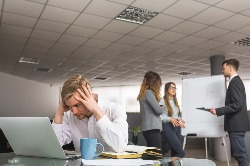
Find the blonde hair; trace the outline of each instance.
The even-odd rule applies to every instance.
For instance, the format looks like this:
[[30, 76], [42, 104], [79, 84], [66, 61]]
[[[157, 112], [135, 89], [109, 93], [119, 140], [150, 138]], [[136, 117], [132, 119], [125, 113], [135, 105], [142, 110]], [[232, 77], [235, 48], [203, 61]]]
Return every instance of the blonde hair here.
[[146, 91], [147, 90], [152, 90], [155, 95], [157, 101], [159, 102], [161, 97], [160, 93], [160, 89], [162, 84], [160, 76], [156, 73], [152, 71], [148, 71], [150, 72], [147, 72], [144, 76], [143, 82], [142, 82], [139, 94], [137, 98], [137, 100], [140, 100], [145, 97]]
[[[163, 97], [165, 105], [166, 105], [168, 112], [168, 114], [171, 118], [173, 114], [173, 108], [171, 107], [168, 95], [168, 91], [171, 86], [171, 84], [175, 85], [176, 87], [175, 83], [171, 82], [169, 82], [165, 84], [164, 93], [164, 97]], [[176, 97], [176, 95], [173, 96], [173, 97], [175, 105], [178, 109], [179, 110], [178, 115], [180, 118], [181, 116], [181, 111], [179, 106], [178, 101]]]
[[79, 75], [76, 75], [72, 77], [65, 81], [65, 82], [62, 88], [61, 94], [62, 102], [64, 102], [68, 99], [75, 93], [78, 88], [80, 89], [84, 92], [83, 88], [82, 90], [82, 84], [83, 86], [87, 86], [89, 84], [88, 80], [84, 77], [78, 74]]

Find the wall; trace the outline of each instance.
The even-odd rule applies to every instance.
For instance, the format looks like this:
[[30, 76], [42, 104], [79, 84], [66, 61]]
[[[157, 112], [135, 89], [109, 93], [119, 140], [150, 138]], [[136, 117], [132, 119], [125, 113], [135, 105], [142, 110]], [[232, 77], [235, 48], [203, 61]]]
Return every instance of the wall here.
[[0, 97], [0, 117], [15, 116], [45, 116], [51, 119], [53, 118], [58, 106], [59, 100], [59, 94], [60, 88], [37, 82], [18, 77], [3, 73], [0, 72], [0, 92], [1, 96]]
[[[129, 128], [129, 141], [132, 142], [133, 142], [132, 140], [132, 136], [133, 134], [132, 129], [136, 126], [140, 126], [141, 124], [141, 118], [140, 113], [131, 113], [127, 112], [127, 121], [129, 126], [128, 130]], [[139, 132], [138, 135], [138, 145], [145, 146], [146, 146], [146, 142], [142, 133], [143, 132]]]

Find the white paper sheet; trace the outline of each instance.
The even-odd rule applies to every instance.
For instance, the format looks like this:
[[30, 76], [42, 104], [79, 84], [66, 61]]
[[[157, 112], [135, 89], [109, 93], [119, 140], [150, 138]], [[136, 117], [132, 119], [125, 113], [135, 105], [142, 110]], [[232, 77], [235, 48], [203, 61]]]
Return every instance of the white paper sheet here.
[[143, 165], [152, 164], [156, 164], [157, 161], [151, 160], [134, 159], [102, 159], [86, 160], [82, 159], [82, 163], [85, 165], [100, 165], [104, 166], [104, 165], [108, 166], [112, 165], [127, 166]]

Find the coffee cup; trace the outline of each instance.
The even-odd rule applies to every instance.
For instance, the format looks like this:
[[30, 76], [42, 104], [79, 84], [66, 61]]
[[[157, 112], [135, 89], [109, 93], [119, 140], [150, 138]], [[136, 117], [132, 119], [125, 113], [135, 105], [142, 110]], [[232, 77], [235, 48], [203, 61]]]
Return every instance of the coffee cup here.
[[[95, 158], [93, 157], [99, 156], [104, 150], [104, 148], [102, 144], [97, 142], [97, 139], [93, 138], [81, 138], [80, 141], [80, 150], [82, 159], [91, 160]], [[98, 153], [96, 153], [96, 150], [97, 146], [101, 146], [101, 151]]]

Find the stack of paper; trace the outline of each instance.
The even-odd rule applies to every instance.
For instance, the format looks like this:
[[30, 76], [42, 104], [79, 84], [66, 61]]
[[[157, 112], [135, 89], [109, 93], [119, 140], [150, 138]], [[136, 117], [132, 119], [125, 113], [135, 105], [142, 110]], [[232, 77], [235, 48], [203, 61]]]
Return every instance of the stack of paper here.
[[125, 150], [125, 151], [130, 152], [135, 152], [139, 154], [142, 154], [151, 149], [158, 149], [155, 147], [149, 147], [145, 146], [131, 145], [127, 145], [126, 149]]
[[155, 147], [150, 147], [134, 145], [128, 145], [125, 150], [126, 151], [121, 153], [109, 152], [103, 152], [102, 151], [101, 156], [112, 158], [118, 159], [131, 158], [141, 158], [143, 154], [144, 155], [160, 156], [163, 154], [160, 153], [160, 149], [158, 149]]
[[123, 153], [108, 152], [102, 152], [101, 155], [102, 156], [113, 158], [117, 159], [130, 158], [141, 158], [142, 154], [135, 153], [121, 152]]

